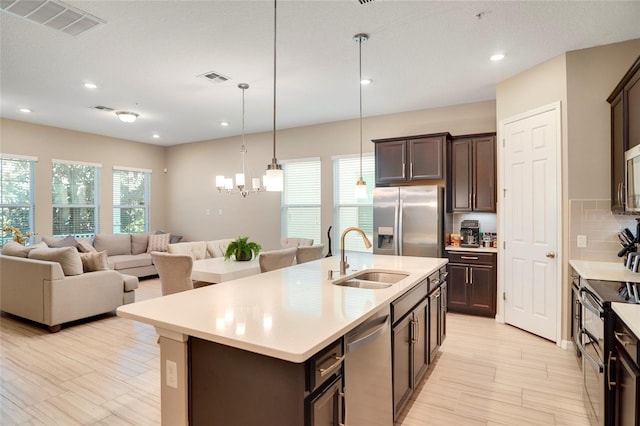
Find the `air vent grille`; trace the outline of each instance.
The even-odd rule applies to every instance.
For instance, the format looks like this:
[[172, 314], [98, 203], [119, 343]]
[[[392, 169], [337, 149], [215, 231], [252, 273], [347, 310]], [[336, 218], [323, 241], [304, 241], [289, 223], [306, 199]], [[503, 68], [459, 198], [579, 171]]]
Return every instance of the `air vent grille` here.
[[91, 29], [106, 23], [105, 21], [77, 8], [71, 6], [57, 0], [0, 0], [0, 10], [14, 15], [65, 33], [75, 37], [79, 36]]
[[212, 71], [196, 76], [217, 84], [222, 83], [227, 81], [230, 80], [230, 77], [222, 75], [222, 74]]
[[355, 0], [361, 5], [363, 5], [374, 2], [376, 0]]
[[107, 112], [111, 112], [114, 111], [114, 108], [107, 107], [105, 106], [99, 105], [94, 107], [95, 109]]

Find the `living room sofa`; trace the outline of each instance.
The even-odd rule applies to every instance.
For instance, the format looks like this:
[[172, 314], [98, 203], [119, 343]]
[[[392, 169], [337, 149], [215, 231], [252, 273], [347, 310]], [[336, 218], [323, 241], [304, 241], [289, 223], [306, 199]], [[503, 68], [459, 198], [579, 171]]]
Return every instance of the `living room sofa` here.
[[61, 324], [109, 312], [124, 304], [131, 303], [135, 301], [135, 290], [138, 286], [138, 278], [107, 269], [84, 272], [84, 266], [79, 253], [75, 248], [49, 248], [39, 244], [33, 247], [24, 247], [11, 242], [4, 245], [0, 257], [0, 309], [8, 313], [46, 325], [51, 332], [60, 331]]

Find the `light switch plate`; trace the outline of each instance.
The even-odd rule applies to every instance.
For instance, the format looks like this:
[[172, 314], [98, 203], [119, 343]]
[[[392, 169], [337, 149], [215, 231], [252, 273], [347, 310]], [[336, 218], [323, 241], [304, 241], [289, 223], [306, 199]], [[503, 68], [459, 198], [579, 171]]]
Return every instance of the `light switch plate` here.
[[585, 235], [578, 235], [577, 238], [577, 247], [580, 248], [586, 248], [587, 246], [587, 236]]

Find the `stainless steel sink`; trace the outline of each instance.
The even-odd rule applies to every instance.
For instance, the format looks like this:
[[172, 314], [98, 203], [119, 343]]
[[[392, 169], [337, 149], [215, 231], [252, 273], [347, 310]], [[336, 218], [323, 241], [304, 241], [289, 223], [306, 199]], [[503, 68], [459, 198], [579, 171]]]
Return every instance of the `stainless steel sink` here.
[[351, 276], [340, 279], [333, 282], [334, 285], [367, 289], [380, 289], [387, 288], [408, 276], [408, 274], [400, 272], [395, 272], [373, 271], [364, 270]]

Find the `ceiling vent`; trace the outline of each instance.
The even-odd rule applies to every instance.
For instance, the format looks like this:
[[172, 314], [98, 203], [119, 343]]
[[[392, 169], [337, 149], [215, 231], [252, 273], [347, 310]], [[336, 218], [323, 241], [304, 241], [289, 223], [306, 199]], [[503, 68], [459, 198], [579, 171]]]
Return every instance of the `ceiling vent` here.
[[355, 0], [358, 4], [363, 5], [374, 2], [376, 0]]
[[106, 23], [106, 22], [84, 11], [56, 0], [0, 0], [0, 9], [4, 12], [17, 16], [62, 32], [72, 36], [77, 37], [94, 28]]
[[227, 81], [230, 80], [230, 77], [225, 76], [219, 73], [211, 71], [197, 76], [197, 77], [202, 78], [213, 83], [219, 84]]
[[111, 112], [114, 111], [114, 108], [107, 107], [105, 106], [99, 105], [94, 107], [95, 109], [107, 112]]

